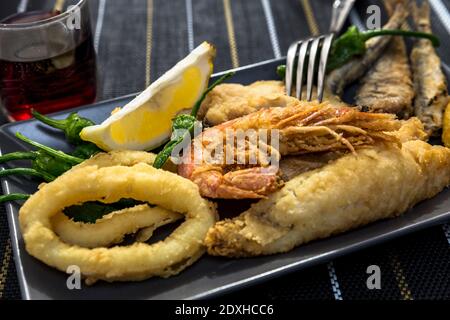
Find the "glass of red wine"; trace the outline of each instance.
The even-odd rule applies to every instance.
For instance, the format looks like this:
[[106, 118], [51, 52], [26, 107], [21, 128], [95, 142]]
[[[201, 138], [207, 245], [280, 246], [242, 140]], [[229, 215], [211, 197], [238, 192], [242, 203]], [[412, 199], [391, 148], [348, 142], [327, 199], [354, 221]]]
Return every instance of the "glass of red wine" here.
[[[76, 0], [78, 1], [56, 1], [60, 4], [64, 2], [64, 6], [58, 9], [52, 8], [21, 8], [19, 13], [15, 13], [0, 21], [0, 94], [1, 108], [10, 121], [26, 120], [30, 118], [32, 109], [44, 114], [58, 111], [94, 102], [96, 95], [96, 56], [94, 48], [90, 23], [90, 17], [87, 0]], [[19, 9], [20, 3], [25, 1], [17, 1]]]

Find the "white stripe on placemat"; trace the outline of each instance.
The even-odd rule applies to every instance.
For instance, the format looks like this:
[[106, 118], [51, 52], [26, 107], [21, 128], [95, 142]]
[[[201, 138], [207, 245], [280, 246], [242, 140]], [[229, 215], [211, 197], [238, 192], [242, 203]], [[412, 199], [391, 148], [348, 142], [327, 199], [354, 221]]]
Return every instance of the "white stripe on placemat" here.
[[450, 68], [445, 62], [441, 61], [441, 65], [443, 69], [444, 69], [448, 76], [450, 76]]
[[334, 267], [333, 261], [332, 261], [328, 263], [327, 267], [330, 279], [333, 292], [335, 300], [343, 300], [342, 294], [340, 288], [339, 283], [337, 279], [336, 271]]
[[193, 20], [193, 13], [192, 0], [185, 0], [186, 6], [187, 29], [188, 37], [188, 44], [189, 52], [193, 51], [194, 49], [194, 39]]
[[97, 20], [95, 29], [94, 40], [94, 47], [96, 52], [98, 52], [101, 34], [103, 26], [104, 17], [105, 13], [106, 0], [99, 0], [99, 4]]
[[450, 246], [450, 224], [446, 224], [442, 226], [443, 230], [449, 244]]
[[365, 25], [363, 23], [359, 15], [359, 14], [355, 8], [353, 8], [350, 12], [349, 18], [351, 22], [351, 24], [355, 25], [361, 31], [366, 29]]
[[28, 4], [29, 1], [27, 0], [21, 0], [18, 5], [17, 10], [18, 13], [22, 13], [26, 11]]
[[281, 57], [281, 52], [279, 43], [276, 30], [273, 16], [269, 1], [270, 0], [261, 0], [262, 5], [264, 12], [271, 42], [275, 58], [277, 58], [277, 59]]
[[439, 18], [441, 20], [442, 24], [449, 34], [450, 34], [450, 13], [441, 0], [429, 0], [429, 3], [431, 7]]

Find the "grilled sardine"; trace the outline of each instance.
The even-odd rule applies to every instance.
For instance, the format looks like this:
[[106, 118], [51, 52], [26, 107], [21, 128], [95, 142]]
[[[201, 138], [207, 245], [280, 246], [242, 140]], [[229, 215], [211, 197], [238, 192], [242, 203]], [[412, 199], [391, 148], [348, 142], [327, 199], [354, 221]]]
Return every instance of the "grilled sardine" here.
[[[327, 86], [330, 92], [339, 96], [341, 96], [346, 86], [355, 81], [365, 74], [366, 72], [380, 56], [386, 48], [392, 37], [388, 36], [382, 36], [369, 39], [366, 43], [366, 53], [361, 57], [354, 58], [343, 66], [330, 72], [327, 77]], [[408, 14], [403, 4], [398, 4], [393, 14], [383, 29], [398, 29], [405, 21]]]
[[[440, 60], [431, 42], [426, 39], [418, 39], [415, 42], [411, 55], [411, 60], [413, 72], [414, 85], [416, 96], [414, 103], [414, 111], [416, 116], [423, 122], [426, 132], [431, 136], [437, 135], [442, 126], [443, 111], [448, 102], [448, 96], [446, 79], [441, 69]], [[419, 8], [415, 3], [412, 7], [414, 22], [417, 30], [431, 33], [430, 13], [428, 2], [424, 2]]]
[[[393, 37], [390, 42], [385, 52], [377, 61], [362, 80], [355, 99], [357, 105], [363, 106], [374, 112], [384, 112], [393, 113], [406, 118], [412, 114], [412, 106], [414, 95], [414, 91], [412, 78], [406, 47], [402, 37]], [[389, 14], [393, 13], [394, 8], [392, 0], [385, 0], [385, 6]]]

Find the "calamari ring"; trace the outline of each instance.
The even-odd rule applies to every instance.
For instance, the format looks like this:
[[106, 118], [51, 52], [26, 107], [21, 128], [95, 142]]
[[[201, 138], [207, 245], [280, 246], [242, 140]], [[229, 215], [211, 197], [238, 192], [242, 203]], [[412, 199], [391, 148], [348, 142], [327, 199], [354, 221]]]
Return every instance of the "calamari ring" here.
[[[77, 165], [70, 169], [68, 172], [89, 166], [94, 165], [100, 168], [106, 167], [110, 167], [115, 165], [128, 166], [132, 166], [141, 163], [145, 163], [151, 165], [153, 164], [156, 157], [155, 154], [143, 151], [138, 151], [124, 150], [122, 151], [113, 151], [106, 153], [99, 153]], [[167, 161], [163, 169], [172, 172], [178, 172], [176, 167], [171, 161]]]
[[[154, 168], [146, 164], [138, 164], [132, 167], [118, 166], [102, 168], [89, 166], [65, 173], [54, 181], [45, 185], [25, 202], [19, 213], [20, 224], [27, 251], [31, 255], [45, 263], [65, 272], [69, 266], [77, 265], [89, 284], [97, 280], [114, 281], [138, 281], [154, 276], [166, 277], [176, 274], [197, 260], [205, 252], [204, 241], [208, 229], [216, 223], [217, 215], [212, 204], [201, 197], [197, 186], [192, 182], [175, 174]], [[106, 203], [113, 203], [122, 198], [130, 198], [158, 205], [169, 210], [182, 213], [187, 218], [173, 233], [164, 240], [151, 245], [144, 243], [135, 243], [129, 246], [117, 246], [110, 248], [100, 248], [90, 249], [64, 243], [51, 228], [51, 218], [65, 207], [83, 202], [99, 200]]]
[[154, 164], [153, 163], [156, 156], [155, 154], [143, 151], [112, 151], [107, 153], [99, 153], [81, 163], [73, 168], [74, 169], [85, 167], [91, 165], [95, 165], [101, 167], [109, 167], [114, 164], [127, 166], [131, 166], [140, 163]]
[[[75, 222], [61, 212], [51, 218], [53, 229], [64, 242], [90, 248], [109, 246], [122, 242], [125, 234], [136, 233], [139, 229], [144, 228], [139, 232], [136, 240], [140, 242], [148, 241], [151, 237], [156, 229], [162, 226], [176, 221], [182, 218], [182, 215], [160, 208], [151, 208], [147, 205], [142, 205], [131, 208], [128, 208], [113, 212], [100, 219], [94, 224]], [[156, 155], [151, 153], [140, 151], [115, 151], [108, 153], [100, 153], [72, 168], [69, 172], [89, 166], [104, 167], [108, 167], [117, 165], [130, 166], [140, 163], [153, 164]], [[168, 169], [172, 169], [169, 164]]]
[[182, 218], [182, 215], [159, 207], [151, 207], [146, 204], [143, 204], [113, 212], [97, 220], [95, 224], [76, 222], [72, 220], [64, 214], [60, 213], [52, 217], [51, 221], [54, 231], [60, 238], [64, 242], [88, 248], [105, 247], [122, 242], [125, 235], [136, 232], [143, 227], [148, 237], [139, 236], [138, 242], [144, 242], [148, 240], [156, 229], [162, 226], [176, 221]]

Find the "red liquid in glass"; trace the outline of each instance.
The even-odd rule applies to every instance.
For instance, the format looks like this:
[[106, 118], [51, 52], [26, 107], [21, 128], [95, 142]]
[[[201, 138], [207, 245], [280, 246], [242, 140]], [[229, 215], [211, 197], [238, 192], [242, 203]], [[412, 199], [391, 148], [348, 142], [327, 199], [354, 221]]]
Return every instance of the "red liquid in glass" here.
[[[25, 120], [31, 118], [31, 108], [45, 114], [91, 103], [96, 99], [96, 69], [95, 64], [96, 57], [91, 35], [90, 35], [74, 49], [56, 57], [39, 61], [21, 62], [0, 60], [0, 92], [2, 104], [10, 118], [17, 120]], [[55, 13], [35, 12], [21, 14], [17, 19], [9, 18], [2, 23], [19, 23], [37, 21], [51, 17]]]

